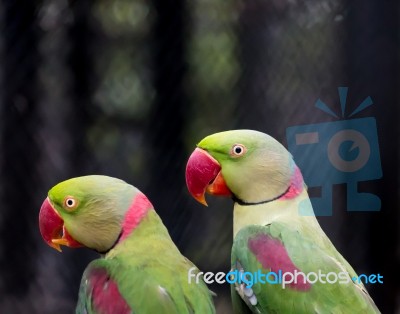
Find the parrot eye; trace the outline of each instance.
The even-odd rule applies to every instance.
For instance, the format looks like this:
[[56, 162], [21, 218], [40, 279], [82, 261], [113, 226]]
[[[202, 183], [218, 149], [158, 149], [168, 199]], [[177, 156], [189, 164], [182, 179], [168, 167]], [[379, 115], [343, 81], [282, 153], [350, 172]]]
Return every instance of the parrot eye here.
[[69, 210], [76, 208], [77, 204], [77, 202], [73, 197], [69, 196], [67, 196], [64, 201], [64, 206], [65, 204], [66, 209], [71, 209]]
[[245, 154], [247, 150], [245, 146], [241, 144], [235, 144], [232, 148], [230, 154], [230, 155], [234, 157], [239, 157]]

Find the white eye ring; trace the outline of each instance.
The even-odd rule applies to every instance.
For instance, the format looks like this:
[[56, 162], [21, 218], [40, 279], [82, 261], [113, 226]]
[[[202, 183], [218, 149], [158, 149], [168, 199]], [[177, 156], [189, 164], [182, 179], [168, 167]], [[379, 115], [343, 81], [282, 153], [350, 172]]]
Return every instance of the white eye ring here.
[[232, 146], [231, 152], [231, 156], [235, 157], [239, 157], [243, 155], [247, 152], [247, 150], [245, 146], [241, 144], [236, 144]]
[[64, 202], [65, 206], [71, 209], [76, 207], [77, 202], [76, 201], [75, 199], [71, 197], [67, 197]]

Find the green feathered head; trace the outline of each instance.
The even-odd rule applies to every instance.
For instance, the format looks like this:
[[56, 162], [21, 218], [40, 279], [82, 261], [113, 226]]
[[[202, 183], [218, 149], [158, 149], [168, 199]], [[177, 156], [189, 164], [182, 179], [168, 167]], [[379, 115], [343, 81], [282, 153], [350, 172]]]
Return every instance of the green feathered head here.
[[270, 136], [261, 132], [250, 130], [233, 130], [213, 134], [200, 141], [188, 161], [186, 171], [186, 180], [189, 191], [199, 202], [205, 204], [204, 195], [206, 191], [211, 194], [231, 196], [244, 202], [255, 203], [267, 199], [271, 199], [280, 195], [286, 191], [289, 186], [294, 167], [293, 158], [283, 145]]
[[129, 208], [133, 199], [139, 190], [123, 181], [112, 177], [96, 175], [73, 178], [62, 182], [56, 185], [48, 192], [48, 196], [43, 203], [39, 216], [39, 225], [42, 236], [47, 243], [54, 248], [61, 251], [60, 245], [65, 245], [71, 247], [76, 247], [83, 246], [94, 249], [99, 252], [104, 252], [110, 249], [117, 240], [121, 233], [123, 219], [126, 212]]

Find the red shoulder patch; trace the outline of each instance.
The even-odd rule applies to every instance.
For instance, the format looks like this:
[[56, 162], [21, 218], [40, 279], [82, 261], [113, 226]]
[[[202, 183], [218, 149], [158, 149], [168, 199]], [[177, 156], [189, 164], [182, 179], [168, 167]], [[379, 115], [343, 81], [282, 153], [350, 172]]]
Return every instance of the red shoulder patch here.
[[[269, 269], [273, 272], [277, 273], [281, 270], [282, 274], [288, 272], [293, 274], [301, 272], [293, 263], [290, 258], [285, 247], [280, 241], [269, 236], [265, 234], [260, 234], [248, 240], [248, 246], [251, 252], [255, 255], [257, 259], [262, 265], [264, 269]], [[311, 288], [311, 284], [307, 282], [304, 282], [303, 276], [298, 276], [297, 283], [293, 282], [287, 285], [294, 289], [302, 291], [306, 291]]]
[[107, 269], [97, 268], [92, 270], [89, 274], [88, 278], [90, 289], [92, 292], [92, 303], [94, 308], [98, 313], [103, 314], [113, 314], [117, 313], [122, 314], [133, 314], [130, 308], [120, 293], [117, 285], [110, 277], [106, 270]]

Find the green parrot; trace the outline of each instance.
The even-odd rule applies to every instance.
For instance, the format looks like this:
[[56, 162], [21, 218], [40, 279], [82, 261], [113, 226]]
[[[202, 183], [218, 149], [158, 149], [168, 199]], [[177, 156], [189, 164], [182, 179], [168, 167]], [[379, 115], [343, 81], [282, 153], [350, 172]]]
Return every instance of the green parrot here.
[[72, 247], [87, 247], [100, 253], [103, 257], [90, 262], [82, 276], [76, 313], [118, 314], [157, 313], [215, 313], [211, 292], [203, 281], [190, 284], [188, 280], [188, 270], [198, 272], [198, 268], [182, 255], [171, 239], [169, 234], [147, 197], [135, 187], [119, 179], [106, 176], [92, 175], [69, 179], [58, 184], [50, 190], [40, 209], [39, 224], [41, 235], [47, 244], [61, 252], [60, 245]]
[[[261, 132], [250, 130], [232, 130], [211, 135], [201, 140], [189, 158], [186, 169], [186, 181], [189, 192], [200, 202], [206, 205], [205, 193], [232, 197], [234, 204], [234, 220], [233, 224], [234, 236], [231, 257], [231, 291], [233, 306], [235, 313], [373, 313], [379, 313], [379, 311], [352, 267], [337, 250], [321, 228], [313, 212], [312, 206], [300, 171], [289, 152], [280, 143], [270, 136]], [[300, 211], [309, 213], [309, 215], [299, 215]]]

